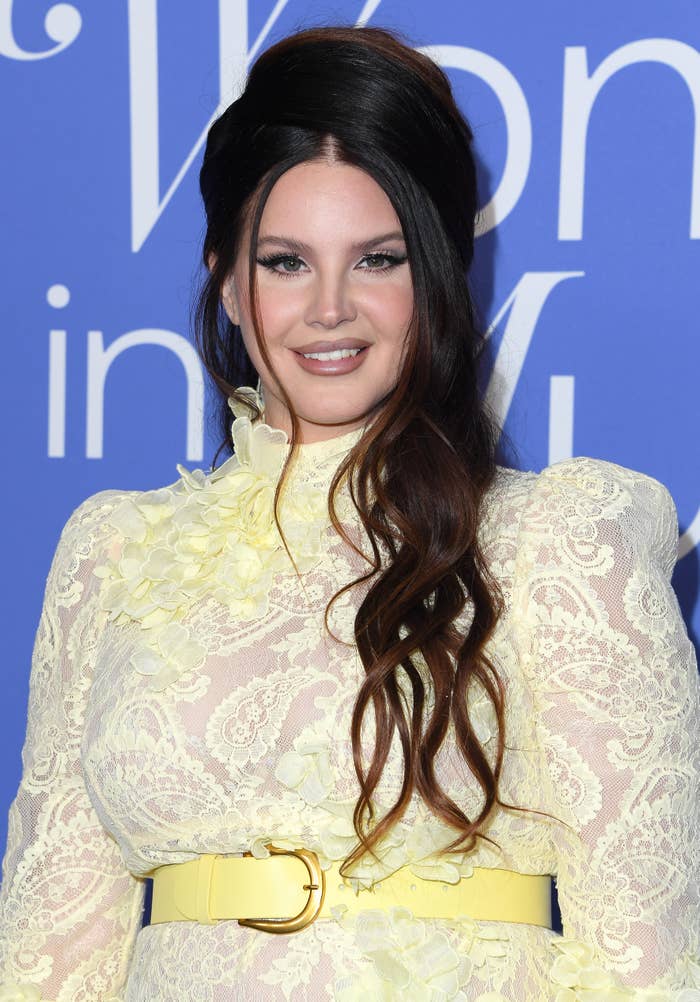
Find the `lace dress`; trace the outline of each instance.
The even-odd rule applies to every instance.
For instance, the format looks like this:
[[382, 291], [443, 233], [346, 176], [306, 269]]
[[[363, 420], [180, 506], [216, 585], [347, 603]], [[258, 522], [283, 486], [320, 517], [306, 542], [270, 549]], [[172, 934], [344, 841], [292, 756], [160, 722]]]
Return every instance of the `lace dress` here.
[[[351, 818], [358, 792], [349, 740], [351, 711], [364, 670], [353, 643], [353, 616], [369, 584], [350, 589], [332, 608], [328, 635], [322, 614], [331, 595], [367, 568], [329, 523], [326, 500], [332, 473], [361, 432], [303, 447], [282, 506], [282, 523], [302, 576], [296, 576], [271, 519], [272, 496], [286, 447], [284, 433], [240, 416], [233, 426], [237, 455], [213, 474], [183, 471], [176, 484], [150, 493], [106, 491], [88, 499], [68, 520], [52, 563], [33, 658], [23, 777], [10, 813], [0, 906], [0, 999], [66, 1002], [232, 1002], [236, 1000], [409, 1000], [413, 1002], [619, 1002], [696, 1002], [700, 997], [698, 857], [699, 693], [696, 660], [669, 583], [678, 544], [675, 511], [666, 489], [648, 477], [599, 461], [575, 458], [534, 474], [501, 470], [490, 493], [481, 531], [485, 551], [507, 604], [488, 651], [507, 686], [507, 748], [502, 779], [503, 799], [547, 814], [499, 810], [486, 830], [497, 845], [482, 842], [472, 854], [435, 855], [454, 835], [417, 799], [380, 846], [380, 862], [365, 858], [348, 889], [367, 896], [366, 910], [316, 922], [297, 934], [274, 936], [225, 921], [211, 926], [175, 922], [141, 928], [145, 877], [154, 867], [212, 853], [266, 855], [265, 842], [313, 848], [325, 865], [345, 858], [356, 843]], [[414, 918], [408, 906], [385, 912], [372, 908], [371, 883], [404, 865], [441, 887], [480, 866], [556, 875], [564, 935], [524, 924]], [[436, 777], [469, 815], [480, 807], [479, 790], [448, 739], [437, 759]], [[375, 798], [380, 817], [401, 787], [401, 750], [397, 740]], [[494, 747], [494, 721], [484, 694], [473, 690], [470, 709], [487, 752]], [[359, 521], [344, 490], [338, 515], [361, 547]]]

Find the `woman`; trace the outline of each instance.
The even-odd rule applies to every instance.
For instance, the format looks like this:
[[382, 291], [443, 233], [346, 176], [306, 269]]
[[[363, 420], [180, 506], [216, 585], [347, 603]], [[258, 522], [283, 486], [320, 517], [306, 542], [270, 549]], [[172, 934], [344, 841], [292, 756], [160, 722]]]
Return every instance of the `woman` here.
[[[150, 492], [106, 492], [86, 500], [65, 527], [51, 570], [33, 664], [24, 776], [11, 815], [2, 894], [2, 999], [232, 1000], [237, 999], [689, 1000], [700, 998], [698, 899], [698, 678], [694, 658], [669, 582], [678, 538], [674, 508], [666, 489], [647, 477], [606, 463], [577, 458], [532, 475], [495, 467], [493, 429], [477, 395], [478, 338], [465, 277], [472, 258], [476, 201], [471, 136], [441, 70], [385, 30], [325, 27], [293, 35], [258, 57], [243, 94], [211, 128], [200, 179], [208, 222], [203, 259], [210, 272], [197, 310], [200, 351], [225, 400], [223, 427], [236, 453], [210, 474], [185, 471], [173, 486]], [[565, 936], [549, 928], [550, 875], [555, 875]], [[146, 877], [153, 877], [153, 912], [141, 927]]]

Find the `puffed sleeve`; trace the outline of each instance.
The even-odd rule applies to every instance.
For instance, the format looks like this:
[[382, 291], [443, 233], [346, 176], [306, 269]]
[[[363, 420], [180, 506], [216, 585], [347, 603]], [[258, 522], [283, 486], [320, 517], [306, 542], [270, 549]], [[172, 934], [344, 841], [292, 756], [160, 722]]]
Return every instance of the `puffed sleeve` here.
[[100, 821], [87, 794], [81, 767], [81, 737], [101, 620], [97, 602], [98, 584], [93, 569], [116, 492], [105, 492], [88, 499], [70, 518], [62, 533], [47, 580], [44, 602], [35, 642], [30, 677], [28, 716], [21, 783], [9, 812], [8, 837], [0, 896], [0, 1002], [47, 1002], [103, 1002], [117, 998], [124, 983], [134, 939], [140, 925], [144, 884], [126, 870], [119, 848]]
[[558, 942], [552, 970], [553, 997], [568, 1002], [590, 998], [586, 992], [596, 989], [600, 1000], [632, 998], [700, 1002], [700, 854], [700, 692], [696, 660], [670, 580], [676, 559], [678, 534], [676, 512], [668, 491], [653, 479], [602, 461], [575, 459], [550, 467], [537, 477], [522, 515], [515, 571], [513, 601], [519, 653], [534, 693], [545, 800], [553, 805], [551, 826], [558, 859], [557, 887], [565, 937]]

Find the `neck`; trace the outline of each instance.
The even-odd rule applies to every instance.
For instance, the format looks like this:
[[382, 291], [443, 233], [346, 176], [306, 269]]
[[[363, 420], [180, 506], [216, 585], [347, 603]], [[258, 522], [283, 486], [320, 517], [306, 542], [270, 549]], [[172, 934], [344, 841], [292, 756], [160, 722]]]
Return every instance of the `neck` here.
[[[364, 430], [369, 420], [365, 417], [353, 421], [336, 424], [323, 424], [299, 418], [299, 445], [311, 445], [330, 440], [345, 437], [355, 431]], [[265, 397], [258, 382], [258, 388], [255, 392], [261, 408], [263, 412], [262, 421], [270, 427], [283, 431], [290, 440], [292, 432], [289, 412], [278, 398], [268, 392]]]

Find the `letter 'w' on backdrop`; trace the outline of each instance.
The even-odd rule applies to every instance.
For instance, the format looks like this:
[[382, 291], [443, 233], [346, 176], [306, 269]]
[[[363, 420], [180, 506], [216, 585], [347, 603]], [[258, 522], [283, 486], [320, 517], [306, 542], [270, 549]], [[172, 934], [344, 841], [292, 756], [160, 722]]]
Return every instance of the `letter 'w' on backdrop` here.
[[191, 341], [191, 291], [201, 277], [200, 246], [204, 223], [196, 180], [208, 126], [244, 86], [246, 71], [258, 53], [292, 30], [329, 20], [394, 26], [444, 67], [474, 131], [479, 164], [480, 206], [473, 284], [493, 363], [484, 382], [485, 395], [516, 445], [518, 466], [535, 470], [575, 455], [592, 455], [652, 474], [668, 486], [677, 504], [682, 533], [674, 582], [693, 637], [700, 627], [697, 597], [700, 524], [698, 421], [700, 225], [700, 52], [700, 8], [695, 0], [617, 0], [613, 18], [607, 0], [574, 5], [544, 0], [534, 7], [515, 0], [486, 5], [416, 0], [336, 0], [331, 9], [320, 0], [222, 0], [204, 4], [134, 0], [113, 4], [0, 1], [0, 79], [4, 149], [0, 203], [2, 271], [4, 508], [9, 621], [4, 634], [6, 664], [0, 720], [4, 754], [0, 785], [0, 839], [4, 844], [7, 809], [19, 780], [31, 651], [47, 569], [62, 525], [79, 502], [102, 488], [149, 489], [177, 480], [176, 464], [209, 466], [219, 434], [206, 418], [204, 375]]

